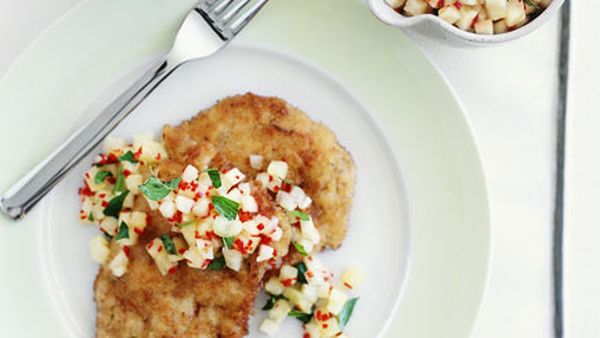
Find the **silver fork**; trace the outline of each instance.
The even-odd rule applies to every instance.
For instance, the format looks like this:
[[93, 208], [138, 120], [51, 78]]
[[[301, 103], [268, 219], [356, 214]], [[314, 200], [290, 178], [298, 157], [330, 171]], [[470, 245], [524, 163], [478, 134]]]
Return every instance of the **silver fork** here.
[[6, 215], [15, 220], [21, 218], [64, 177], [67, 172], [89, 153], [164, 80], [181, 65], [189, 61], [206, 57], [220, 50], [248, 24], [268, 0], [209, 0], [201, 3], [188, 14], [183, 23], [168, 54], [127, 90], [111, 103], [96, 117], [71, 137], [47, 158], [11, 187], [0, 199], [0, 210]]

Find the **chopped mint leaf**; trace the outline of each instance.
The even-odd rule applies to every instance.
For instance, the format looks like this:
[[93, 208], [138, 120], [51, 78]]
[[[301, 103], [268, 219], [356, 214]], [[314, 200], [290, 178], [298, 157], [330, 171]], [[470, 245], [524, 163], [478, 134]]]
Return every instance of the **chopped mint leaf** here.
[[129, 230], [128, 225], [124, 222], [122, 221], [120, 224], [117, 236], [116, 236], [115, 240], [125, 239], [129, 238]]
[[262, 310], [271, 310], [274, 306], [275, 302], [280, 299], [284, 299], [285, 298], [281, 295], [275, 295], [267, 294], [271, 297], [267, 300], [267, 302], [262, 308]]
[[172, 240], [168, 235], [164, 235], [164, 234], [160, 236], [161, 241], [162, 241], [166, 251], [170, 254], [172, 255], [176, 255], [177, 253], [175, 245]]
[[310, 218], [308, 214], [297, 210], [294, 210], [290, 212], [291, 215], [303, 221], [309, 221], [310, 219]]
[[123, 205], [124, 200], [128, 194], [129, 192], [130, 191], [125, 191], [120, 194], [115, 197], [114, 197], [109, 201], [107, 206], [103, 211], [104, 215], [113, 217], [118, 218]]
[[217, 212], [224, 217], [229, 220], [235, 220], [238, 214], [239, 203], [222, 196], [214, 196], [212, 200], [212, 204]]
[[126, 190], [125, 178], [123, 174], [123, 167], [121, 166], [119, 166], [116, 182], [113, 188], [113, 193], [116, 193], [121, 192]]
[[214, 187], [216, 188], [220, 188], [222, 185], [220, 174], [218, 170], [214, 169], [207, 169], [206, 171], [208, 174], [211, 180]]
[[181, 179], [179, 178], [166, 182], [161, 182], [156, 176], [151, 176], [144, 184], [140, 185], [140, 191], [147, 197], [151, 200], [156, 201], [160, 200], [164, 198], [173, 190], [178, 186]]
[[297, 252], [298, 251], [301, 255], [305, 256], [308, 256], [308, 254], [305, 249], [301, 244], [297, 242], [293, 242], [293, 244]]
[[288, 316], [297, 318], [299, 320], [305, 324], [309, 322], [312, 318], [313, 314], [308, 314], [297, 310], [293, 310], [288, 313]]
[[222, 270], [225, 265], [225, 261], [224, 256], [221, 255], [213, 259], [208, 266], [208, 269], [215, 271], [219, 271]]
[[127, 161], [132, 163], [136, 163], [137, 161], [135, 158], [135, 157], [134, 153], [130, 150], [120, 157], [119, 158], [120, 161]]
[[350, 299], [346, 302], [342, 308], [342, 309], [338, 315], [338, 319], [340, 330], [343, 330], [348, 322], [353, 312], [355, 306], [359, 298], [355, 296], [355, 298]]
[[97, 184], [99, 184], [103, 183], [106, 178], [109, 177], [113, 176], [111, 172], [109, 171], [104, 170], [102, 171], [97, 172], [94, 178], [94, 182]]
[[294, 265], [294, 266], [298, 271], [297, 275], [297, 279], [298, 283], [303, 284], [308, 284], [308, 281], [306, 280], [305, 273], [307, 272], [307, 268], [305, 264], [302, 262], [300, 262]]
[[235, 239], [236, 238], [232, 236], [230, 237], [224, 237], [222, 238], [224, 246], [228, 249], [228, 250], [232, 248], [233, 243]]

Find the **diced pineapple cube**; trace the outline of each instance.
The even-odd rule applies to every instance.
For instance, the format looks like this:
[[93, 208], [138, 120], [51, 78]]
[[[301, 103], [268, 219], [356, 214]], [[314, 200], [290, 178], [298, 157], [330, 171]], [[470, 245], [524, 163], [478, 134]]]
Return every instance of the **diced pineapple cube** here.
[[284, 291], [285, 288], [278, 278], [273, 276], [265, 284], [265, 291], [272, 295], [281, 295]]
[[282, 180], [286, 178], [288, 170], [288, 165], [286, 162], [282, 161], [271, 161], [268, 166], [267, 170], [267, 174], [268, 173], [273, 176], [282, 179]]
[[364, 280], [364, 274], [361, 270], [357, 268], [352, 267], [345, 270], [342, 275], [341, 278], [343, 285], [350, 289], [354, 289], [360, 285]]
[[321, 337], [337, 337], [339, 332], [340, 332], [339, 327], [339, 325], [336, 317], [332, 317], [323, 322], [320, 326], [320, 333]]
[[168, 218], [166, 219], [172, 218], [175, 214], [176, 208], [175, 203], [171, 200], [165, 200], [160, 204], [159, 209], [159, 211], [163, 217]]
[[203, 217], [208, 215], [210, 202], [209, 201], [206, 197], [202, 197], [195, 203], [192, 209], [192, 213], [197, 216]]
[[310, 338], [317, 338], [321, 337], [321, 332], [320, 325], [316, 322], [314, 318], [309, 322], [310, 323], [305, 324], [304, 328], [306, 333], [308, 334]]
[[239, 271], [241, 267], [243, 261], [243, 257], [242, 253], [236, 250], [223, 248], [225, 249], [222, 250], [224, 256], [226, 265], [231, 269], [235, 271]]
[[273, 337], [277, 334], [279, 330], [279, 325], [273, 320], [266, 318], [260, 326], [259, 329], [261, 331], [268, 335], [268, 336]]
[[428, 8], [428, 3], [423, 0], [407, 0], [404, 8], [404, 12], [407, 14], [412, 16], [426, 13]]
[[143, 184], [143, 176], [138, 174], [131, 174], [125, 178], [125, 184], [127, 188], [130, 192], [130, 194], [137, 194], [139, 191], [139, 186]]
[[118, 228], [118, 224], [119, 224], [117, 219], [113, 217], [106, 217], [101, 221], [100, 225], [100, 229], [109, 235], [114, 236], [117, 234]]
[[100, 264], [104, 264], [108, 258], [110, 254], [109, 241], [102, 235], [97, 235], [92, 238], [89, 244], [90, 248], [90, 255], [92, 259]]
[[162, 144], [154, 140], [153, 136], [150, 132], [150, 134], [142, 134], [134, 136], [134, 141], [133, 146], [135, 151], [138, 151], [141, 147], [142, 152], [139, 158], [142, 161], [146, 164], [154, 164], [158, 163], [161, 159], [165, 159], [169, 156], [166, 150]]
[[281, 190], [277, 192], [276, 199], [277, 202], [280, 206], [289, 211], [292, 211], [296, 209], [297, 205], [294, 201], [290, 193]]
[[109, 264], [109, 268], [115, 277], [119, 277], [123, 276], [126, 272], [128, 267], [129, 260], [124, 250], [120, 250], [118, 253], [112, 260]]
[[258, 206], [255, 199], [252, 195], [245, 195], [241, 197], [242, 210], [245, 212], [249, 212], [253, 213], [258, 212]]
[[304, 313], [310, 313], [314, 302], [310, 299], [303, 293], [295, 287], [289, 287], [285, 289], [283, 294], [288, 300]]
[[160, 238], [155, 238], [154, 240], [147, 244], [146, 249], [148, 253], [154, 260], [160, 272], [163, 276], [169, 273], [170, 270], [179, 264], [176, 262], [172, 262], [169, 258], [169, 256]]
[[472, 30], [472, 26], [478, 15], [479, 11], [479, 7], [469, 6], [461, 6], [460, 11], [461, 16], [456, 23], [457, 27], [463, 30], [468, 31]]
[[402, 7], [406, 1], [407, 0], [385, 0], [388, 5], [394, 9], [398, 9]]
[[190, 182], [195, 180], [197, 179], [199, 174], [199, 170], [194, 166], [192, 165], [188, 165], [184, 170], [181, 176], [182, 180], [186, 182]]
[[494, 33], [494, 29], [492, 20], [488, 19], [484, 20], [479, 20], [475, 25], [475, 32], [479, 34], [485, 34], [490, 35]]
[[195, 202], [194, 200], [189, 198], [182, 195], [178, 195], [175, 199], [175, 203], [177, 210], [184, 214], [187, 214], [191, 212], [193, 206], [194, 206]]
[[343, 292], [339, 290], [334, 288], [335, 289], [332, 289], [330, 293], [329, 298], [326, 309], [335, 315], [339, 314], [348, 298], [348, 296]]
[[288, 264], [284, 264], [280, 269], [280, 279], [283, 280], [297, 278], [297, 276], [298, 270], [294, 267]]
[[508, 0], [486, 0], [485, 7], [486, 7], [489, 18], [493, 20], [494, 21], [502, 19], [506, 17], [507, 1]]
[[278, 324], [279, 324], [285, 319], [288, 314], [292, 309], [292, 307], [289, 302], [283, 299], [278, 299], [275, 303], [272, 309], [268, 312], [268, 317], [274, 321]]
[[495, 22], [494, 21], [493, 27], [494, 25], [494, 33], [497, 34], [504, 33], [508, 31], [509, 30], [508, 25], [507, 25], [505, 20], [503, 19]]
[[459, 11], [455, 6], [451, 5], [450, 6], [446, 6], [440, 9], [438, 13], [438, 16], [442, 19], [446, 21], [451, 24], [453, 24], [460, 19], [461, 15]]
[[260, 182], [263, 187], [263, 188], [267, 188], [267, 187], [269, 183], [269, 174], [263, 172], [258, 174], [257, 173], [256, 180]]
[[257, 170], [261, 168], [263, 163], [263, 156], [253, 154], [249, 156], [249, 159], [250, 165], [253, 169], [257, 169]]
[[507, 6], [506, 13], [506, 23], [510, 28], [518, 26], [526, 22], [526, 14], [525, 9], [523, 5], [523, 0], [509, 0]]
[[274, 248], [270, 246], [262, 244], [261, 244], [259, 248], [259, 254], [256, 260], [258, 262], [266, 261], [274, 257]]
[[243, 229], [242, 223], [238, 220], [233, 220], [231, 221], [222, 216], [218, 216], [214, 221], [213, 228], [216, 234], [222, 237], [230, 237], [237, 236]]

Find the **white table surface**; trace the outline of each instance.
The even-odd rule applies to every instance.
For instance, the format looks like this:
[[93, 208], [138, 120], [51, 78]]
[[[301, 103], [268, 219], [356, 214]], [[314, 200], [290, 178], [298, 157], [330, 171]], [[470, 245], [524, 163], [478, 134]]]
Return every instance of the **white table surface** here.
[[[473, 337], [498, 338], [515, 337], [552, 338], [552, 309], [551, 260], [554, 181], [554, 160], [559, 21], [557, 17], [536, 32], [518, 41], [489, 48], [467, 49], [446, 46], [422, 37], [416, 38], [418, 44], [447, 78], [463, 103], [479, 144], [490, 194], [493, 249], [489, 285]], [[600, 206], [600, 115], [595, 108], [600, 106], [600, 95], [594, 86], [600, 72], [600, 50], [589, 45], [600, 37], [600, 27], [595, 24], [600, 4], [596, 1], [580, 1], [573, 4], [573, 33], [568, 130], [566, 235], [565, 256], [566, 272], [565, 283], [566, 337], [599, 337], [600, 332], [600, 228], [595, 210]], [[26, 0], [20, 1], [0, 0], [0, 77], [19, 53], [49, 24], [82, 0]]]

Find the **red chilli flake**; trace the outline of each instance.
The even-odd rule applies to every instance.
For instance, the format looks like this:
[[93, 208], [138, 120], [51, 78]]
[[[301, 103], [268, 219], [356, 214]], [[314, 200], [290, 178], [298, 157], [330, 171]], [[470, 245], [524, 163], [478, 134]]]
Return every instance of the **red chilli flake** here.
[[176, 271], [176, 267], [174, 266], [175, 267], [171, 267], [168, 271], [169, 274], [174, 274]]
[[273, 240], [269, 237], [263, 234], [259, 234], [260, 239], [260, 244], [264, 244], [267, 245], [271, 243], [272, 241]]
[[143, 230], [138, 227], [134, 227], [134, 229], [133, 229], [136, 234], [141, 235], [143, 232]]
[[323, 323], [322, 326], [324, 329], [327, 329], [329, 325], [327, 323]]
[[288, 287], [292, 285], [292, 283], [297, 279], [295, 278], [289, 278], [284, 280], [283, 279], [282, 284], [286, 287]]
[[292, 188], [292, 185], [286, 182], [283, 182], [281, 186], [281, 190], [285, 191], [283, 192], [289, 192], [287, 193], [291, 192]]
[[479, 19], [479, 15], [476, 15], [473, 19], [470, 26], [471, 28], [475, 28], [474, 27], [478, 21]]
[[342, 284], [347, 287], [349, 289], [353, 289], [351, 285], [345, 282]]
[[130, 171], [126, 169], [124, 170], [123, 171], [123, 176], [125, 177], [129, 177], [127, 176], [131, 175], [131, 171]]
[[181, 254], [185, 253], [186, 250], [184, 248], [180, 248], [178, 251], [179, 254]]
[[264, 230], [265, 227], [264, 224], [260, 223], [257, 225], [257, 229], [261, 231]]
[[455, 2], [453, 5], [458, 9], [461, 9], [462, 5], [463, 4], [459, 2]]
[[240, 210], [238, 214], [239, 214], [239, 218], [241, 222], [245, 222], [251, 219], [251, 214], [249, 212], [245, 212]]
[[139, 160], [140, 156], [141, 156], [143, 151], [143, 147], [141, 145], [136, 152], [134, 154], [134, 158], [136, 161]]
[[155, 158], [158, 162], [161, 158], [161, 154], [159, 152], [155, 157]]
[[101, 206], [105, 208], [108, 206], [108, 202], [106, 201], [102, 201]]
[[243, 242], [241, 240], [237, 239], [235, 239], [234, 244], [238, 250], [239, 251], [243, 254], [247, 254], [247, 251], [245, 247]]
[[151, 249], [154, 243], [154, 241], [150, 241], [152, 242], [148, 243], [146, 247], [148, 248], [146, 249]]
[[123, 249], [123, 251], [128, 258], [130, 258], [130, 248], [128, 246], [124, 246]]
[[163, 248], [162, 244], [161, 246], [158, 247], [157, 252], [161, 252]]
[[109, 177], [105, 180], [110, 184], [115, 184], [116, 182], [116, 178], [112, 177]]
[[90, 188], [87, 182], [85, 180], [84, 182], [84, 187], [79, 189], [79, 195], [84, 196], [94, 196], [95, 194]]
[[443, 7], [444, 3], [444, 0], [438, 0], [436, 7], [439, 8]]
[[304, 333], [303, 338], [311, 338], [310, 334], [308, 333]]

